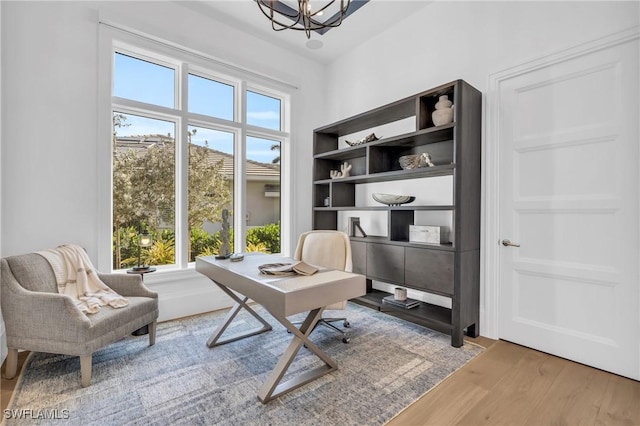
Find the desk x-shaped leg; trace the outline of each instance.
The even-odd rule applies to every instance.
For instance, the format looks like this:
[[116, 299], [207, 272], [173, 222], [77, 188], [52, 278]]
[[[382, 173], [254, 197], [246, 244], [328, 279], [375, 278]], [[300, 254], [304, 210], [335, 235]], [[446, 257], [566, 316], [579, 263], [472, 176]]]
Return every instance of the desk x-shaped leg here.
[[[337, 369], [337, 365], [331, 358], [308, 338], [324, 311], [324, 306], [309, 312], [298, 330], [286, 317], [269, 312], [292, 333], [293, 338], [269, 376], [258, 392], [258, 398], [263, 404], [283, 394], [293, 390], [322, 376]], [[219, 287], [236, 302], [225, 318], [223, 324], [218, 327], [207, 343], [208, 347], [213, 347], [271, 330], [273, 328], [247, 304], [248, 296], [242, 299], [225, 286], [215, 282]], [[280, 384], [283, 377], [303, 345], [304, 345], [322, 360], [326, 364], [302, 373]], [[219, 339], [242, 308], [246, 310], [264, 325], [263, 327], [251, 330], [228, 338], [224, 340]]]
[[[287, 318], [271, 313], [274, 317], [288, 329], [294, 336], [289, 345], [279, 360], [276, 366], [261, 388], [258, 393], [258, 397], [261, 402], [265, 403], [281, 395], [297, 388], [337, 369], [337, 365], [333, 360], [308, 338], [318, 320], [321, 318], [324, 307], [310, 311], [300, 327], [300, 329], [296, 328]], [[302, 346], [304, 345], [320, 358], [326, 364], [300, 374], [283, 383], [280, 382]]]
[[[253, 310], [247, 303], [248, 297], [241, 299], [232, 291], [225, 286], [214, 281], [218, 286], [221, 289], [236, 302], [235, 304], [228, 313], [222, 325], [219, 326], [207, 342], [207, 346], [211, 348], [212, 347], [224, 344], [268, 331], [272, 330], [272, 326], [268, 323]], [[246, 309], [250, 314], [263, 324], [263, 327], [250, 330], [246, 332], [235, 335], [221, 341], [220, 338], [229, 325], [240, 311], [242, 308]]]

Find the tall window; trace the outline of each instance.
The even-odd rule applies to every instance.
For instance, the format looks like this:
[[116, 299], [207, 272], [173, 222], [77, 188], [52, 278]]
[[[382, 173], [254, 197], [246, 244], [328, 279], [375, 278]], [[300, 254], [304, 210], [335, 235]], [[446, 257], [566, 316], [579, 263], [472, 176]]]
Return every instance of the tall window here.
[[[112, 193], [113, 269], [125, 269], [140, 264], [165, 268], [184, 268], [199, 255], [217, 254], [228, 247], [229, 251], [257, 251], [275, 253], [281, 252], [281, 180], [282, 152], [288, 136], [283, 130], [283, 113], [287, 95], [243, 79], [218, 74], [214, 68], [208, 69], [199, 61], [197, 66], [182, 57], [174, 59], [148, 53], [131, 52], [123, 48], [113, 52], [112, 118], [113, 122]], [[139, 247], [140, 233], [149, 233], [152, 243], [146, 247]]]

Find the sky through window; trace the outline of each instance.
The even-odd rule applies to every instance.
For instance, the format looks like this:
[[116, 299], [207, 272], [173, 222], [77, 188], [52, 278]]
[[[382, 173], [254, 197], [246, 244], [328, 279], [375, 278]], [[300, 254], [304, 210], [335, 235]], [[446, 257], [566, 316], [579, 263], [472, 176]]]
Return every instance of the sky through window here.
[[[145, 61], [116, 52], [114, 60], [114, 95], [119, 97], [171, 108], [176, 108], [175, 88], [176, 71], [172, 68]], [[231, 85], [189, 74], [189, 92], [188, 107], [189, 111], [227, 120], [233, 120], [234, 89]], [[281, 130], [281, 100], [251, 91], [247, 91], [247, 124], [274, 130]], [[117, 137], [159, 134], [160, 129], [147, 118], [125, 113], [125, 126], [115, 129]], [[192, 138], [192, 143], [203, 145], [207, 142], [210, 147], [233, 155], [233, 140], [224, 132], [200, 128]], [[247, 148], [247, 158], [269, 164], [279, 154], [260, 144], [251, 144]], [[176, 136], [162, 132], [163, 136]]]

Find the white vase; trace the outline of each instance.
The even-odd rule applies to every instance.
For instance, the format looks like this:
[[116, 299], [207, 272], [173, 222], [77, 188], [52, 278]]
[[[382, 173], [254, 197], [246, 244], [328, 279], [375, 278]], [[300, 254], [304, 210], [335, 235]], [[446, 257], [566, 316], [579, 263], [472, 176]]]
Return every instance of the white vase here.
[[453, 121], [453, 103], [449, 100], [447, 95], [443, 95], [439, 97], [439, 102], [437, 102], [435, 106], [436, 110], [432, 114], [432, 120], [435, 126], [438, 126], [450, 123]]

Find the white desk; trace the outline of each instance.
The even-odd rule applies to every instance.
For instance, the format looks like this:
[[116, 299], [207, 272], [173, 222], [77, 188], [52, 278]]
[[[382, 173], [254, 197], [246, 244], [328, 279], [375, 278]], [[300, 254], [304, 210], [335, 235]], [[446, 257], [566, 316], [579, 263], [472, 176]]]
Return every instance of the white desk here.
[[[259, 400], [264, 403], [311, 381], [336, 369], [338, 365], [308, 338], [326, 306], [366, 294], [366, 278], [361, 275], [341, 271], [322, 269], [312, 276], [293, 276], [289, 277], [267, 276], [260, 273], [257, 266], [268, 263], [294, 263], [293, 259], [276, 255], [246, 254], [244, 261], [217, 260], [212, 256], [196, 258], [196, 270], [209, 278], [236, 302], [227, 315], [223, 323], [215, 331], [207, 343], [210, 348], [271, 330], [271, 326], [248, 305], [247, 301], [251, 299], [262, 306], [292, 333], [293, 337], [291, 342], [258, 393]], [[324, 362], [324, 366], [305, 372], [283, 383], [279, 383], [303, 344]], [[221, 340], [221, 336], [241, 309], [245, 309], [259, 321], [263, 326], [253, 330]], [[303, 312], [309, 312], [298, 330], [286, 317]], [[233, 292], [242, 294], [242, 299]]]

